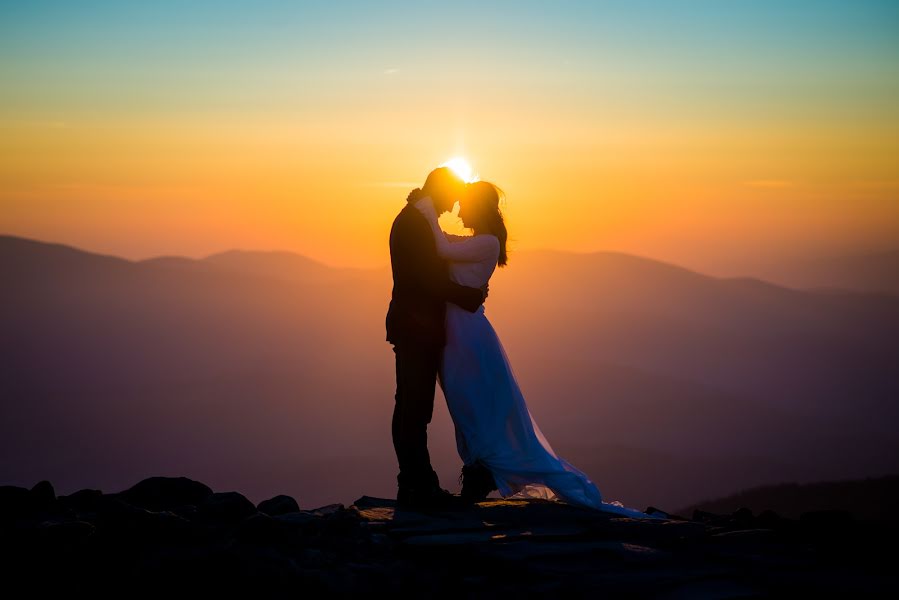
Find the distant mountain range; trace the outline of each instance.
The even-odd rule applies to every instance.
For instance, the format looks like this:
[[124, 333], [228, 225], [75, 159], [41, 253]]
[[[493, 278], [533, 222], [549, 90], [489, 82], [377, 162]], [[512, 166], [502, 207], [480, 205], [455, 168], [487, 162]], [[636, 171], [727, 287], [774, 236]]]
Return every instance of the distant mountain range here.
[[[144, 476], [189, 472], [220, 489], [242, 489], [255, 501], [282, 490], [315, 507], [361, 494], [394, 495], [396, 467], [389, 433], [394, 389], [393, 355], [384, 338], [384, 320], [391, 286], [389, 270], [333, 269], [294, 253], [230, 251], [200, 259], [169, 257], [132, 261], [11, 236], [0, 236], [0, 357], [5, 371], [0, 383], [0, 482], [29, 486], [39, 479], [52, 479], [62, 493], [86, 487], [114, 490]], [[492, 281], [486, 311], [502, 340], [532, 412], [555, 450], [588, 472], [606, 496], [636, 506], [680, 507], [762, 484], [870, 477], [899, 472], [899, 440], [894, 425], [899, 414], [899, 297], [888, 293], [799, 291], [752, 279], [717, 279], [665, 263], [618, 253], [578, 254], [544, 251], [515, 253]], [[431, 430], [432, 457], [445, 487], [456, 490], [459, 464], [447, 411], [439, 395]]]
[[773, 282], [797, 288], [827, 290], [850, 290], [899, 294], [899, 249], [894, 251], [804, 260], [783, 261], [762, 271], [764, 277]]

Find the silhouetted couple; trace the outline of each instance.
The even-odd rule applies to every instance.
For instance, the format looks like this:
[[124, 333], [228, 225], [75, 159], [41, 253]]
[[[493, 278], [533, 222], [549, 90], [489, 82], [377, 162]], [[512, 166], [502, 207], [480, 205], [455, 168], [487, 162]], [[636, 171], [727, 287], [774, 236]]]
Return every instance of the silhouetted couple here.
[[[390, 252], [394, 286], [386, 320], [387, 340], [392, 343], [396, 361], [396, 396], [391, 430], [399, 465], [397, 503], [400, 508], [452, 508], [483, 500], [494, 490], [505, 496], [554, 499], [629, 516], [649, 518], [647, 514], [613, 503], [604, 503], [598, 489], [585, 474], [555, 454], [529, 412], [503, 348], [484, 312], [489, 280], [497, 266], [505, 266], [507, 233], [499, 205], [500, 189], [485, 180], [467, 184], [448, 168], [442, 167], [430, 172], [423, 187], [412, 191], [390, 230]], [[436, 382], [439, 378], [454, 423], [457, 449], [463, 462], [461, 496], [454, 495], [442, 488], [430, 461], [427, 443], [427, 427], [432, 418]], [[451, 210], [458, 199], [459, 216], [471, 236], [451, 236], [440, 229], [438, 215]]]

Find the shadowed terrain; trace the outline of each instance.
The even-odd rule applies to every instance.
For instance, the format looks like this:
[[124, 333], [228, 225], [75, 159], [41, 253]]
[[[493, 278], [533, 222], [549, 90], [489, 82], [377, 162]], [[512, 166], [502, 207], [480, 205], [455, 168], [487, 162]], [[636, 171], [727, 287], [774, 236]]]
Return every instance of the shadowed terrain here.
[[789, 518], [798, 518], [804, 513], [810, 511], [845, 511], [857, 519], [882, 522], [899, 522], [899, 476], [893, 476], [852, 481], [822, 482], [803, 484], [787, 483], [753, 488], [722, 498], [701, 502], [693, 506], [682, 509], [679, 513], [692, 515], [696, 510], [714, 513], [728, 513], [747, 508], [757, 513], [772, 511]]
[[182, 477], [152, 477], [115, 492], [87, 489], [59, 497], [48, 480], [27, 488], [0, 485], [0, 570], [7, 586], [25, 586], [33, 593], [83, 592], [93, 597], [121, 597], [122, 591], [148, 597], [194, 594], [280, 598], [300, 591], [306, 595], [383, 594], [495, 597], [499, 594], [653, 597], [766, 597], [772, 594], [853, 595], [887, 594], [898, 587], [891, 555], [882, 548], [896, 536], [896, 523], [857, 521], [839, 511], [809, 511], [792, 520], [768, 511], [757, 515], [744, 508], [729, 514], [697, 513], [692, 521], [672, 514], [660, 519], [628, 519], [546, 500], [490, 500], [458, 510], [421, 512], [396, 509], [394, 500], [362, 496], [350, 505], [336, 504], [301, 511], [293, 498], [282, 494], [255, 505], [240, 493], [215, 491], [201, 482]]

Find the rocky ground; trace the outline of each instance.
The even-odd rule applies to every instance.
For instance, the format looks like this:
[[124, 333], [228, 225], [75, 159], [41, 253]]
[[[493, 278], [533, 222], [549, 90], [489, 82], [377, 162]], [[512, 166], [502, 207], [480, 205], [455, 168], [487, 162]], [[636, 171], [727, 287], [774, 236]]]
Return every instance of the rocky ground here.
[[809, 595], [892, 596], [899, 592], [895, 563], [896, 524], [858, 521], [841, 512], [808, 512], [798, 519], [784, 519], [772, 513], [754, 515], [746, 509], [725, 516], [696, 512], [691, 519], [637, 520], [614, 517], [552, 501], [490, 500], [462, 511], [423, 513], [396, 510], [394, 500], [363, 496], [350, 506], [336, 505], [301, 511], [294, 499], [282, 495], [255, 506], [238, 492], [215, 493], [207, 486], [188, 478], [149, 478], [118, 494], [85, 489], [67, 496], [56, 496], [50, 482], [41, 482], [31, 489], [0, 485], [0, 573], [5, 589], [18, 589], [29, 595], [56, 592], [110, 596], [238, 594], [254, 598], [294, 594], [333, 595], [393, 593], [475, 597], [503, 594], [678, 598], [722, 598]]

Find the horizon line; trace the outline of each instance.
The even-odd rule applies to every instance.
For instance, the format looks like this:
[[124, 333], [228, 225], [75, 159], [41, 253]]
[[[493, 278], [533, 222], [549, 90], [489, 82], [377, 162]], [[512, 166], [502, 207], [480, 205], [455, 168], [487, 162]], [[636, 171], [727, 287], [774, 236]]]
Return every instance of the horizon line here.
[[[67, 242], [53, 241], [9, 233], [0, 232], [0, 238], [13, 238], [44, 245], [62, 247], [84, 253], [128, 262], [134, 264], [167, 258], [203, 261], [215, 256], [231, 252], [266, 254], [285, 254], [295, 256], [332, 270], [375, 272], [390, 268], [390, 261], [377, 266], [347, 266], [328, 263], [317, 258], [294, 250], [279, 248], [271, 249], [231, 247], [197, 256], [182, 254], [156, 254], [142, 258], [134, 258], [112, 253], [90, 249]], [[575, 256], [587, 256], [601, 254], [613, 254], [651, 262], [696, 274], [717, 279], [754, 279], [788, 289], [794, 289], [756, 274], [741, 274], [717, 275], [682, 263], [645, 254], [613, 249], [601, 249], [585, 251], [559, 249], [546, 246], [514, 251], [527, 254], [554, 253]], [[806, 257], [801, 261], [830, 260], [870, 257], [893, 254], [899, 254], [899, 246], [877, 250], [870, 250], [811, 258]]]
[[[9, 233], [0, 232], [0, 237], [14, 238], [42, 244], [67, 247], [85, 253], [114, 258], [136, 263], [165, 258], [179, 258], [200, 261], [222, 254], [233, 252], [268, 254], [289, 254], [307, 259], [329, 268], [374, 271], [390, 267], [389, 261], [374, 267], [345, 266], [328, 263], [310, 255], [293, 250], [281, 248], [251, 248], [234, 246], [200, 255], [174, 254], [155, 254], [140, 258], [135, 258], [109, 252], [91, 249], [71, 243], [44, 239]], [[601, 249], [585, 251], [571, 250], [547, 247], [532, 248], [514, 251], [518, 253], [555, 253], [586, 256], [594, 254], [616, 254], [658, 262], [693, 270], [678, 263], [648, 255], [623, 250], [609, 249]]]

